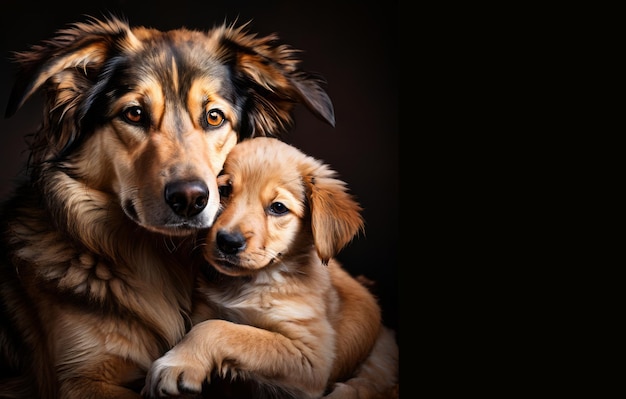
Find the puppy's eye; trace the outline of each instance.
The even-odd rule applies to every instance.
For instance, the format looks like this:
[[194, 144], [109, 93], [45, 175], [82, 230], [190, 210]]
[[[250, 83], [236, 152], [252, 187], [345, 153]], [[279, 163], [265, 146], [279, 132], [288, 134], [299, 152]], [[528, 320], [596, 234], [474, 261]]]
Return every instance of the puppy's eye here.
[[232, 192], [232, 185], [228, 184], [224, 184], [226, 185], [222, 185], [218, 186], [218, 190], [221, 198], [229, 198]]
[[206, 121], [209, 127], [217, 127], [221, 126], [224, 122], [225, 118], [223, 112], [217, 109], [210, 109], [206, 114]]
[[146, 114], [141, 106], [132, 106], [123, 110], [121, 115], [123, 119], [129, 123], [134, 124], [143, 124], [146, 119]]
[[287, 213], [289, 210], [283, 203], [279, 202], [274, 202], [268, 208], [270, 213], [274, 215], [281, 215]]

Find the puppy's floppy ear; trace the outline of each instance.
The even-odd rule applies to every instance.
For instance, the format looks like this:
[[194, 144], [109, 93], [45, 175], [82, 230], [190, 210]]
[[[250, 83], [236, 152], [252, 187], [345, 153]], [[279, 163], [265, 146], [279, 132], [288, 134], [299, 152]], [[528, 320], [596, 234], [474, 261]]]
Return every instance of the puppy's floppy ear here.
[[315, 161], [315, 167], [308, 173], [304, 177], [311, 214], [311, 223], [316, 250], [324, 265], [333, 257], [360, 232], [364, 231], [364, 223], [361, 213], [362, 208], [348, 191], [347, 184], [336, 177], [337, 173], [319, 161]]
[[107, 61], [117, 49], [130, 48], [141, 45], [131, 31], [127, 22], [112, 16], [106, 20], [89, 19], [86, 23], [75, 23], [64, 29], [58, 31], [56, 36], [39, 44], [35, 45], [28, 51], [14, 53], [14, 60], [19, 66], [17, 77], [9, 99], [5, 116], [10, 117], [37, 91], [44, 88], [44, 131], [56, 133], [39, 140], [45, 140], [48, 145], [56, 148], [58, 154], [73, 143], [80, 130], [80, 119], [87, 112], [88, 100], [96, 84], [96, 79]]
[[240, 93], [247, 101], [242, 107], [245, 119], [242, 133], [242, 137], [267, 136], [279, 136], [293, 124], [292, 111], [297, 103], [302, 103], [316, 116], [334, 127], [335, 123], [334, 109], [331, 100], [323, 88], [324, 80], [319, 76], [301, 70], [297, 67], [301, 60], [297, 56], [299, 52], [287, 45], [279, 44], [277, 35], [261, 37], [246, 32], [247, 23], [239, 28], [222, 26], [222, 43], [228, 51], [223, 52], [224, 55], [235, 54], [229, 63], [233, 66], [234, 83]]

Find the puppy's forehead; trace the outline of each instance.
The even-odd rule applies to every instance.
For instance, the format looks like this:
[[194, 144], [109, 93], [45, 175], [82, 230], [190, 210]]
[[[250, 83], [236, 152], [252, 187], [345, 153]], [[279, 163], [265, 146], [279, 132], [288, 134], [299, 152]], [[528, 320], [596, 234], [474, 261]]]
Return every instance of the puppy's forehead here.
[[269, 181], [275, 186], [280, 185], [293, 191], [301, 191], [303, 178], [301, 165], [307, 157], [295, 148], [273, 138], [259, 137], [245, 140], [234, 147], [227, 159], [224, 169], [235, 178], [244, 181], [246, 185], [252, 184], [267, 185]]

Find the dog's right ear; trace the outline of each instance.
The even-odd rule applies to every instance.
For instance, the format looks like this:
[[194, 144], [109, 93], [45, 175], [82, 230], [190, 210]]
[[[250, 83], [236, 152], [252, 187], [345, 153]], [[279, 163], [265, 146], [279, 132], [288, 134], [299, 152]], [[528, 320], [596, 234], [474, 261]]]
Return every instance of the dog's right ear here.
[[105, 20], [98, 20], [94, 18], [85, 23], [76, 23], [63, 30], [58, 31], [56, 37], [33, 46], [27, 51], [14, 53], [14, 60], [19, 66], [15, 84], [12, 90], [4, 117], [10, 117], [23, 105], [25, 101], [46, 84], [49, 84], [52, 89], [45, 92], [49, 96], [45, 100], [48, 111], [57, 110], [62, 117], [74, 108], [89, 87], [93, 86], [94, 76], [101, 68], [115, 46], [134, 46], [138, 42], [134, 37], [127, 22], [115, 17]]
[[241, 105], [244, 115], [242, 138], [260, 136], [279, 136], [293, 124], [292, 111], [297, 103], [303, 103], [315, 116], [335, 127], [335, 117], [332, 102], [322, 86], [325, 82], [322, 77], [302, 70], [298, 66], [300, 60], [297, 55], [299, 51], [279, 42], [276, 35], [261, 37], [248, 33], [245, 25], [238, 27], [224, 25], [218, 28], [221, 38], [220, 42], [228, 51], [221, 52], [229, 56], [235, 54], [228, 62], [233, 68], [234, 84], [246, 102]]

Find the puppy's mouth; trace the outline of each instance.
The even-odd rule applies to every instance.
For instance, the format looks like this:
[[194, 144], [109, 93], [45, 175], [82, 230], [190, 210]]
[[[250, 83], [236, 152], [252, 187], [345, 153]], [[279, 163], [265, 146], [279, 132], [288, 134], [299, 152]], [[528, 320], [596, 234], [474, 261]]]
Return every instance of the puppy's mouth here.
[[231, 276], [239, 276], [251, 274], [254, 271], [241, 266], [238, 263], [234, 263], [228, 260], [224, 259], [220, 259], [219, 261], [211, 260], [210, 263], [217, 271], [223, 274]]
[[244, 252], [240, 251], [233, 253], [228, 251], [224, 251], [217, 246], [209, 244], [205, 250], [204, 256], [208, 263], [212, 265], [215, 270], [225, 275], [232, 276], [248, 276], [254, 274], [266, 266], [260, 264]]

